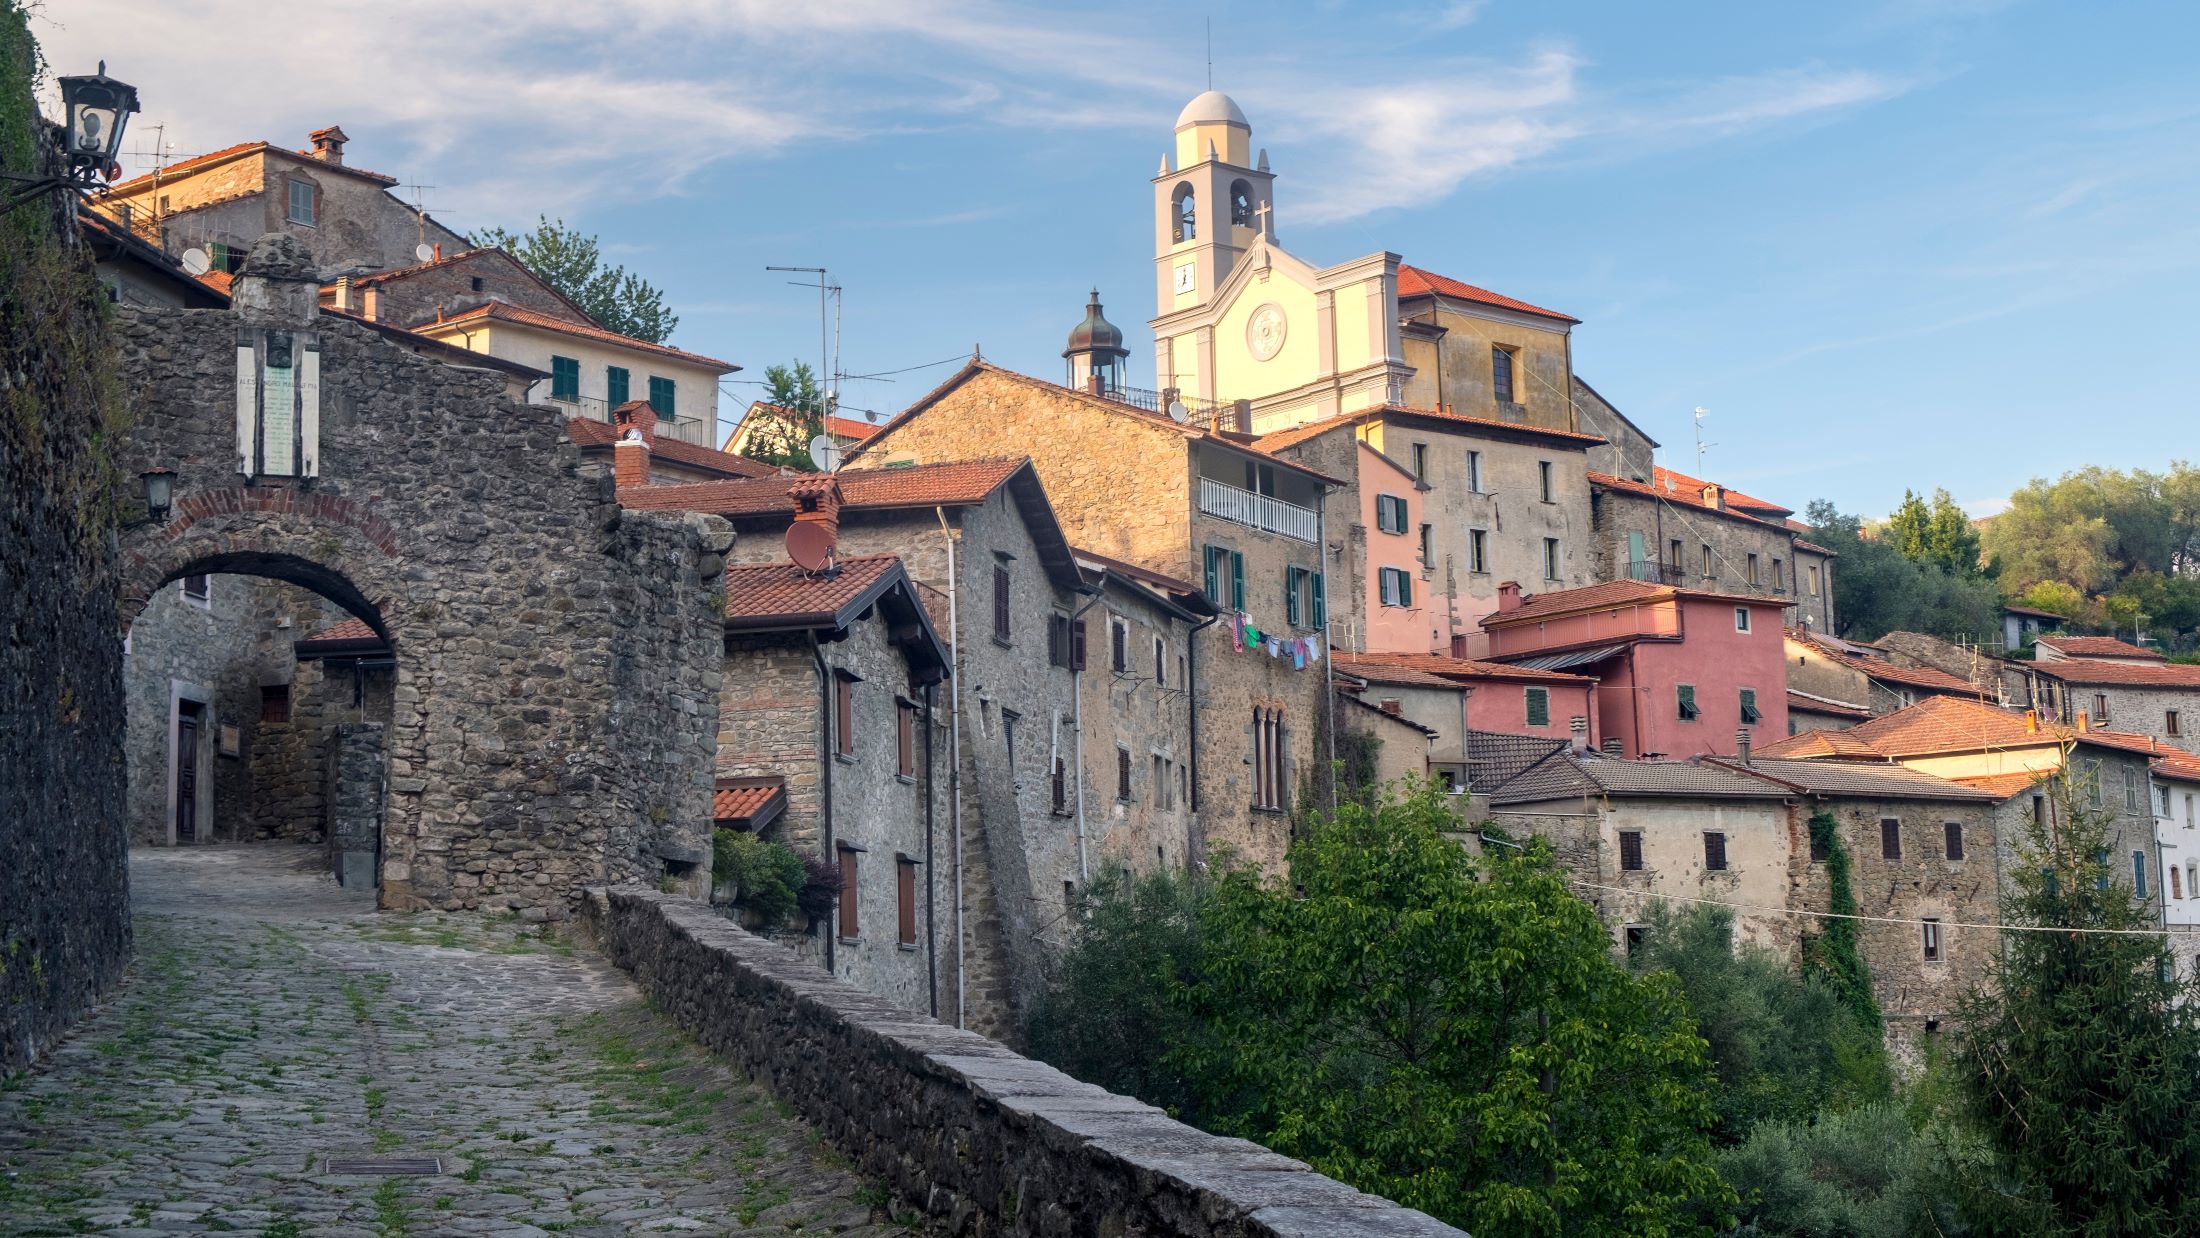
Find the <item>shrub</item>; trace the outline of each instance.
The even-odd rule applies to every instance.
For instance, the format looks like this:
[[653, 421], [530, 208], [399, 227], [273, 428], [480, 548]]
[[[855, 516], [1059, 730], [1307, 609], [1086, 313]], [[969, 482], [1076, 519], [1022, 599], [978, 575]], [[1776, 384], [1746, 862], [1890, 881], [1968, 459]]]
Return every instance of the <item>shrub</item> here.
[[721, 828], [714, 835], [714, 879], [735, 886], [735, 903], [756, 912], [769, 925], [782, 924], [801, 906], [800, 898], [807, 890], [808, 873], [803, 858], [782, 844], [767, 841], [756, 834]]

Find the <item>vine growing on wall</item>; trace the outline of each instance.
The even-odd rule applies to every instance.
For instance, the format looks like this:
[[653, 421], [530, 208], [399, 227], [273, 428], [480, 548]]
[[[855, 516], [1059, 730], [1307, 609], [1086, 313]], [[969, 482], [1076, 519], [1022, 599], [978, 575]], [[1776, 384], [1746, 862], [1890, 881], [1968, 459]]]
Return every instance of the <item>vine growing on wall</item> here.
[[1859, 907], [1853, 891], [1850, 856], [1838, 832], [1836, 819], [1828, 812], [1817, 813], [1808, 822], [1813, 852], [1824, 852], [1828, 883], [1830, 918], [1822, 932], [1804, 940], [1804, 964], [1806, 971], [1820, 976], [1865, 1026], [1875, 1033], [1882, 1031], [1883, 1021], [1872, 991], [1870, 974], [1860, 952], [1855, 917]]

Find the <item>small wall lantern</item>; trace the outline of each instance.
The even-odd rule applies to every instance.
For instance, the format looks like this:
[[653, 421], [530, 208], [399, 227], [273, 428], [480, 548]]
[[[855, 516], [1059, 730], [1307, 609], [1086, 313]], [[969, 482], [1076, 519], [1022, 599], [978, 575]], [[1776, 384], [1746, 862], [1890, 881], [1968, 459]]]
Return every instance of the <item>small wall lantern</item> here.
[[163, 467], [157, 467], [140, 474], [148, 518], [155, 523], [164, 523], [168, 520], [172, 504], [173, 487], [175, 476], [174, 471]]
[[0, 211], [9, 211], [53, 190], [88, 191], [100, 182], [119, 178], [121, 141], [130, 115], [140, 110], [136, 87], [106, 75], [103, 60], [96, 74], [58, 77], [65, 113], [63, 152], [66, 168], [59, 177], [0, 172], [0, 179], [17, 182], [21, 187], [9, 195]]

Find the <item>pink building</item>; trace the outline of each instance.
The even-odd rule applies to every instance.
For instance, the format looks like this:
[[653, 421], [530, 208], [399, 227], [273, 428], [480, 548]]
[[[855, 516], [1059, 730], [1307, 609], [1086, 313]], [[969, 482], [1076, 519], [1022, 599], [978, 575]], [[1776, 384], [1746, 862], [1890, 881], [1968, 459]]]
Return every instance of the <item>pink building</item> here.
[[1787, 734], [1786, 667], [1781, 619], [1782, 599], [1718, 593], [1628, 580], [1523, 597], [1516, 581], [1500, 584], [1499, 612], [1483, 619], [1491, 660], [1530, 670], [1562, 671], [1596, 677], [1596, 744], [1631, 759], [1735, 753], [1738, 733], [1747, 731], [1770, 742]]
[[1364, 630], [1359, 642], [1367, 650], [1424, 653], [1441, 646], [1426, 559], [1428, 534], [1423, 497], [1428, 486], [1405, 467], [1364, 441], [1357, 441], [1360, 523], [1367, 530], [1362, 575]]
[[1368, 684], [1362, 698], [1440, 732], [1435, 751], [1440, 760], [1460, 750], [1458, 739], [1469, 730], [1569, 740], [1583, 746], [1593, 745], [1598, 732], [1596, 680], [1588, 676], [1463, 659], [1437, 654], [1339, 652], [1332, 663], [1336, 674]]

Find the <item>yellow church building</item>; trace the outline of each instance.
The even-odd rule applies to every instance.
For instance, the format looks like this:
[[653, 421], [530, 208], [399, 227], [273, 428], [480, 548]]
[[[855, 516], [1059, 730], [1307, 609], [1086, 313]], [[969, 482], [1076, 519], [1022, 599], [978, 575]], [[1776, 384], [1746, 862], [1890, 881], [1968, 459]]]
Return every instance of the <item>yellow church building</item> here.
[[1227, 95], [1211, 89], [1191, 100], [1177, 119], [1174, 144], [1154, 178], [1157, 315], [1149, 321], [1156, 337], [1156, 387], [1174, 391], [1194, 418], [1218, 428], [1260, 434], [1390, 404], [1569, 432], [1600, 430], [1579, 424], [1573, 390], [1570, 332], [1579, 319], [1408, 265], [1396, 253], [1380, 252], [1320, 268], [1284, 250], [1275, 237], [1274, 180], [1265, 149], [1255, 152], [1245, 114]]

